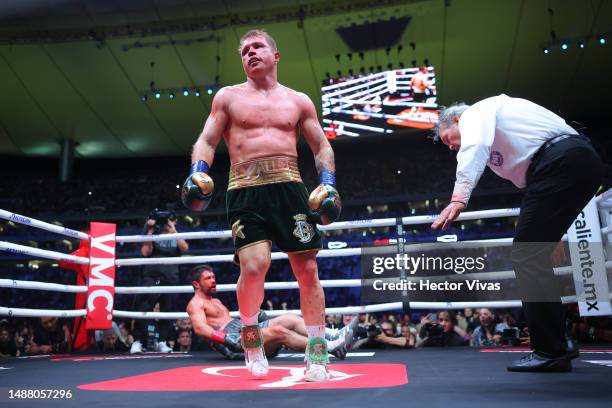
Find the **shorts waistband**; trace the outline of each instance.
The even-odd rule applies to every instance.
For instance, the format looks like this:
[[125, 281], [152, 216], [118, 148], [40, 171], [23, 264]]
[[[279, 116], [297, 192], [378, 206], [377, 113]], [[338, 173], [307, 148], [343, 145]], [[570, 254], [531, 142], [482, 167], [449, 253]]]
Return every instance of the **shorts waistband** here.
[[256, 159], [231, 165], [229, 175], [228, 190], [250, 187], [268, 184], [287, 182], [302, 182], [296, 158], [284, 156], [269, 157]]

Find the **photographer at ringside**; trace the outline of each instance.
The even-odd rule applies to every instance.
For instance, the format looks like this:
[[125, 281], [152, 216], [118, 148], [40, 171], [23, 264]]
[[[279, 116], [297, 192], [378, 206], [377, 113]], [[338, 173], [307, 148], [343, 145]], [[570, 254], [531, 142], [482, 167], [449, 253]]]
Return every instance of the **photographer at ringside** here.
[[358, 339], [352, 346], [353, 349], [364, 348], [388, 349], [411, 348], [415, 347], [415, 338], [410, 333], [406, 336], [397, 332], [396, 327], [396, 323], [391, 320], [384, 320], [381, 324], [375, 323], [373, 324], [368, 322], [365, 326], [359, 327], [356, 329]]
[[[130, 353], [141, 353], [145, 347], [149, 351], [156, 351], [168, 353], [172, 351], [166, 342], [174, 339], [172, 320], [161, 319], [157, 322], [150, 320], [137, 319], [135, 322], [133, 336], [135, 340], [130, 349]], [[172, 286], [179, 285], [179, 270], [178, 265], [143, 265], [140, 286]], [[188, 251], [189, 247], [186, 241], [182, 239], [176, 240], [152, 241], [142, 242], [141, 253], [143, 257], [176, 257]], [[155, 209], [149, 216], [145, 226], [146, 234], [153, 235], [177, 233], [176, 225], [177, 219], [175, 212]], [[157, 302], [159, 303], [160, 311], [169, 312], [177, 311], [174, 305], [174, 295], [167, 293], [157, 293], [153, 294], [142, 294], [136, 297], [134, 310], [152, 312]]]
[[470, 336], [467, 332], [458, 326], [455, 312], [446, 310], [441, 311], [437, 314], [431, 313], [422, 320], [418, 334], [416, 347], [437, 347], [460, 346], [464, 346], [469, 344]]

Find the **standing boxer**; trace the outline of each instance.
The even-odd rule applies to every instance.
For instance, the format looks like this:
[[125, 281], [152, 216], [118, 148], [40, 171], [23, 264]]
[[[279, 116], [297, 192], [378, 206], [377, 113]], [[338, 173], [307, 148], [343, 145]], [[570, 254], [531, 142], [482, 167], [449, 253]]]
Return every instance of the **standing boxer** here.
[[[263, 30], [251, 30], [240, 39], [239, 52], [247, 79], [245, 83], [222, 88], [214, 97], [211, 112], [193, 149], [191, 172], [184, 185], [182, 192], [183, 204], [195, 211], [203, 211], [212, 197], [213, 183], [208, 174], [217, 146], [223, 136], [229, 152], [231, 164], [227, 196], [227, 209], [240, 269], [237, 291], [242, 327], [241, 333], [247, 367], [253, 376], [260, 377], [268, 374], [268, 366], [263, 347], [262, 333], [258, 323], [258, 313], [264, 297], [264, 279], [271, 262], [271, 242], [275, 243], [282, 251], [286, 252], [300, 288], [300, 302], [308, 336], [305, 377], [309, 381], [325, 381], [329, 379], [327, 346], [324, 337], [325, 299], [318, 277], [316, 255], [322, 243], [315, 223], [326, 224], [338, 219], [341, 208], [340, 198], [335, 187], [335, 167], [333, 151], [320, 126], [313, 103], [306, 95], [277, 83], [277, 68], [280, 58], [274, 39]], [[313, 153], [321, 184], [309, 196], [298, 171], [297, 157], [299, 127]]]

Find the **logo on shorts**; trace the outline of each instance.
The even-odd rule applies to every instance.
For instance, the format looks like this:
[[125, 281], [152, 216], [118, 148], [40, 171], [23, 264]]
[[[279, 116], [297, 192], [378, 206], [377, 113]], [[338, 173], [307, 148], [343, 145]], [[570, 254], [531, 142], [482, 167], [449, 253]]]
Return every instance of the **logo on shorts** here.
[[314, 230], [313, 225], [307, 222], [307, 216], [304, 214], [298, 214], [293, 217], [295, 220], [295, 228], [293, 231], [293, 235], [298, 238], [301, 243], [307, 243], [311, 241], [314, 236]]
[[244, 227], [244, 226], [240, 224], [240, 220], [238, 220], [232, 224], [232, 238], [235, 244], [235, 242], [237, 237], [245, 240], [245, 236], [243, 231]]
[[500, 152], [496, 151], [492, 151], [490, 157], [489, 162], [494, 166], [495, 166], [499, 167], [503, 165], [504, 161], [503, 155]]

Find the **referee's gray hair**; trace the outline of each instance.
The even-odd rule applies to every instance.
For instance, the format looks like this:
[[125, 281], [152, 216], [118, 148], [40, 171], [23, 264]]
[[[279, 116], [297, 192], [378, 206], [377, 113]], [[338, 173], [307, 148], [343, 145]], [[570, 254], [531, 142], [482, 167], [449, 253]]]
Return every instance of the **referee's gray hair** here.
[[455, 116], [460, 117], [470, 106], [462, 102], [456, 102], [450, 106], [445, 108], [440, 112], [438, 122], [433, 130], [433, 138], [434, 142], [440, 141], [440, 136], [439, 132], [441, 127], [450, 127], [453, 123], [453, 119]]

